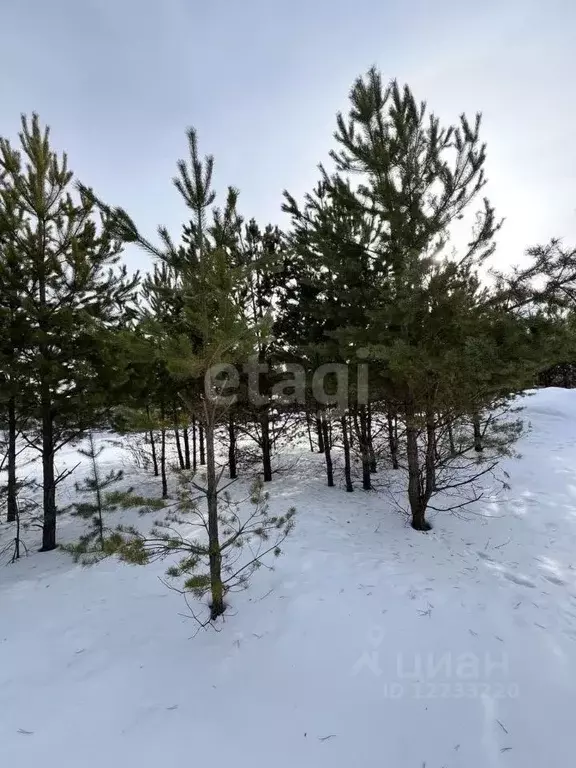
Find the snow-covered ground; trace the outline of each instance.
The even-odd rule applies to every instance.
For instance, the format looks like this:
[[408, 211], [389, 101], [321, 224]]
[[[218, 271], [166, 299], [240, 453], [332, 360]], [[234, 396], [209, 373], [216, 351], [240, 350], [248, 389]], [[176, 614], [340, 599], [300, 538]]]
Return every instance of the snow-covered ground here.
[[[353, 493], [325, 487], [321, 458], [305, 454], [296, 473], [276, 478], [270, 488], [274, 512], [297, 506], [297, 527], [274, 571], [259, 570], [247, 592], [237, 595], [220, 631], [197, 631], [180, 597], [159, 582], [165, 566], [132, 567], [109, 560], [87, 570], [73, 564], [65, 553], [33, 554], [16, 564], [0, 567], [0, 767], [45, 768], [200, 765], [275, 768], [460, 768], [563, 768], [574, 762], [572, 729], [576, 702], [576, 391], [544, 390], [523, 401], [532, 430], [520, 443], [521, 458], [505, 461], [512, 488], [499, 503], [480, 503], [463, 517], [436, 515], [431, 534], [415, 533], [382, 493]], [[62, 522], [62, 538], [70, 538], [77, 523]], [[118, 466], [117, 448], [102, 458]]]

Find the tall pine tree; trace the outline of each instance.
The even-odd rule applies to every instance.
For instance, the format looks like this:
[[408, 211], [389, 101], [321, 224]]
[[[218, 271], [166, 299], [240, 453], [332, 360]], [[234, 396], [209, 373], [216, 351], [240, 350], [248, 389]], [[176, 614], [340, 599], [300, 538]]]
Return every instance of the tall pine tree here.
[[42, 457], [43, 492], [43, 527], [42, 552], [56, 548], [56, 488], [61, 477], [55, 469], [55, 455], [61, 447], [94, 423], [95, 414], [105, 401], [102, 378], [106, 373], [105, 360], [101, 353], [107, 334], [129, 313], [138, 278], [127, 279], [126, 268], [118, 265], [122, 245], [113, 235], [106, 217], [97, 218], [94, 204], [86, 194], [72, 195], [72, 177], [65, 154], [59, 156], [50, 146], [48, 127], [43, 129], [35, 113], [30, 120], [23, 115], [18, 150], [6, 139], [0, 139], [0, 167], [4, 176], [1, 190], [2, 210], [11, 212], [11, 223], [3, 247], [9, 258], [17, 262], [21, 282], [17, 292], [25, 318], [18, 355], [38, 426], [36, 445]]

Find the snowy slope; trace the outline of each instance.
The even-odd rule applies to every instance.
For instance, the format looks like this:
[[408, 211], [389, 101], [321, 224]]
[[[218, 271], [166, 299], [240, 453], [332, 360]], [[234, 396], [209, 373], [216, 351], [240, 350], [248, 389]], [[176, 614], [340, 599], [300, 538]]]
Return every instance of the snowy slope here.
[[164, 571], [161, 563], [144, 569], [106, 562], [88, 570], [73, 565], [65, 554], [35, 555], [0, 570], [0, 767], [43, 768], [201, 765], [276, 768], [328, 766], [332, 768], [496, 768], [563, 768], [573, 763], [572, 728], [576, 699], [576, 392], [545, 390], [524, 401], [532, 430], [519, 446], [523, 458], [506, 462], [512, 488], [501, 503], [478, 505], [463, 518], [437, 515], [430, 535], [413, 532], [382, 495], [325, 488], [319, 458], [306, 455], [296, 476], [273, 480], [273, 508], [281, 511], [293, 504], [298, 508], [297, 528], [274, 572], [258, 571], [248, 592], [238, 595], [221, 631], [196, 632], [179, 595], [167, 591], [157, 578]]

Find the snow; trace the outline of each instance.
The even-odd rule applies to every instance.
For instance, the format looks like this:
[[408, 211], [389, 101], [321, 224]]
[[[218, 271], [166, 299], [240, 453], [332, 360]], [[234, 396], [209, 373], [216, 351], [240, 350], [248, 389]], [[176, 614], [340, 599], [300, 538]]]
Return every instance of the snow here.
[[[511, 488], [500, 501], [479, 503], [464, 515], [435, 515], [431, 534], [415, 533], [383, 494], [325, 488], [321, 458], [303, 452], [297, 471], [276, 477], [270, 487], [272, 512], [297, 506], [297, 526], [273, 572], [262, 568], [254, 577], [249, 590], [233, 597], [233, 608], [217, 631], [197, 631], [180, 597], [159, 582], [165, 566], [132, 567], [109, 560], [91, 568], [76, 567], [65, 553], [36, 554], [0, 569], [0, 764], [31, 768], [201, 765], [209, 761], [213, 766], [369, 768], [538, 768], [570, 765], [573, 751], [572, 726], [576, 695], [576, 392], [548, 389], [523, 400], [525, 418], [533, 427], [518, 446], [522, 457], [505, 461]], [[106, 469], [123, 461], [119, 447], [103, 453]], [[78, 523], [63, 520], [62, 538], [74, 538]], [[158, 481], [136, 477], [139, 492], [149, 493]], [[83, 470], [69, 480], [68, 495]], [[4, 541], [11, 535], [3, 523], [0, 533]], [[71, 449], [63, 461], [77, 462]]]

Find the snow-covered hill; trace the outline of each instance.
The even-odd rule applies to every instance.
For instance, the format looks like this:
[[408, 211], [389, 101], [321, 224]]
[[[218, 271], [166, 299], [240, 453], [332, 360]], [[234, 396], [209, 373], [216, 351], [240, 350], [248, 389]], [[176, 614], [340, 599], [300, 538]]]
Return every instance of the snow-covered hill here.
[[[573, 763], [572, 727], [576, 702], [576, 392], [546, 389], [523, 401], [532, 430], [518, 445], [523, 457], [505, 462], [512, 488], [499, 503], [479, 504], [462, 517], [436, 515], [431, 534], [415, 533], [382, 494], [326, 489], [318, 457], [304, 456], [297, 473], [275, 479], [271, 488], [273, 510], [297, 506], [298, 525], [274, 571], [259, 570], [247, 592], [237, 595], [221, 629], [197, 632], [180, 597], [161, 584], [162, 563], [140, 569], [108, 561], [87, 570], [73, 564], [65, 553], [36, 554], [0, 570], [0, 765], [24, 768], [222, 766], [261, 768], [496, 768], [563, 768]], [[120, 460], [112, 451], [105, 457], [111, 464]]]

